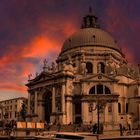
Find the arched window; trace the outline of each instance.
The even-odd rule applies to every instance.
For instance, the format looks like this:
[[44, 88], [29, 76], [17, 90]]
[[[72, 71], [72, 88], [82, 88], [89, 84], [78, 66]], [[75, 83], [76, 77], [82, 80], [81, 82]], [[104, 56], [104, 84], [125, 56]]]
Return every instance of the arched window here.
[[106, 86], [99, 84], [95, 86], [94, 86], [90, 89], [89, 94], [111, 94], [111, 93], [110, 89]]
[[97, 66], [97, 73], [105, 73], [105, 64], [103, 62], [99, 62]]
[[111, 92], [109, 88], [105, 86], [105, 94], [111, 94]]
[[97, 85], [97, 94], [103, 94], [103, 85]]
[[122, 104], [118, 103], [118, 113], [121, 113], [121, 105]]
[[95, 94], [95, 86], [91, 88], [89, 92], [89, 94]]
[[126, 113], [128, 113], [128, 103], [126, 103]]
[[93, 73], [93, 66], [91, 62], [87, 62], [86, 65], [87, 73]]

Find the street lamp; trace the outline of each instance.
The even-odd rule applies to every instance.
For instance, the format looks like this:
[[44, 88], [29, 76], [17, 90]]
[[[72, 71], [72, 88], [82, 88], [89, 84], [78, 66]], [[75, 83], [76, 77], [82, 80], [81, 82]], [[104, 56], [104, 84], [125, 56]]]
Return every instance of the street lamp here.
[[100, 110], [103, 109], [104, 106], [98, 102], [96, 106], [97, 106], [97, 121], [98, 119], [97, 127], [98, 125], [97, 130], [97, 134], [101, 133], [100, 132]]
[[103, 108], [104, 110], [105, 102], [106, 101], [100, 101], [98, 98], [96, 106], [94, 107], [96, 108], [92, 108], [92, 111], [95, 111], [97, 108], [97, 134], [101, 133], [100, 132], [100, 112]]

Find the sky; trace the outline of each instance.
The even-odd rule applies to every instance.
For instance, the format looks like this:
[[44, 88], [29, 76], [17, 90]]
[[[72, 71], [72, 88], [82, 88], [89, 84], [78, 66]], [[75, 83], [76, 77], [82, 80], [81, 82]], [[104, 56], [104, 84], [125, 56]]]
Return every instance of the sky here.
[[0, 100], [24, 96], [27, 97], [27, 88], [25, 85], [28, 81], [28, 75], [31, 74], [35, 77], [35, 74], [41, 72], [43, 64], [43, 60], [47, 59], [50, 63], [55, 60], [61, 50], [62, 45], [65, 39], [72, 34], [77, 31], [81, 26], [82, 17], [88, 14], [89, 7], [92, 7], [93, 11], [98, 18], [99, 16], [99, 20], [101, 28], [105, 30], [111, 34], [118, 43], [123, 52], [130, 63], [134, 63], [136, 64], [140, 62], [140, 54], [139, 56], [140, 48], [140, 7], [140, 0], [73, 0], [0, 0]]

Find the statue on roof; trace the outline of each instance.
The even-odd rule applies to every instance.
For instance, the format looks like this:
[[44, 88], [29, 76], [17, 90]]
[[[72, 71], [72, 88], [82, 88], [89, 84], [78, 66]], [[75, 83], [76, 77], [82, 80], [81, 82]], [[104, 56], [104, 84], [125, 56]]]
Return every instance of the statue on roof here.
[[32, 74], [29, 74], [28, 76], [28, 80], [31, 80]]
[[50, 69], [48, 65], [48, 61], [45, 59], [44, 58], [43, 65], [43, 70], [44, 72], [48, 72], [49, 68]]
[[48, 62], [47, 61], [45, 58], [43, 62], [44, 62], [44, 67], [46, 67]]
[[56, 66], [54, 62], [52, 62], [52, 68], [51, 69], [53, 73], [56, 71]]

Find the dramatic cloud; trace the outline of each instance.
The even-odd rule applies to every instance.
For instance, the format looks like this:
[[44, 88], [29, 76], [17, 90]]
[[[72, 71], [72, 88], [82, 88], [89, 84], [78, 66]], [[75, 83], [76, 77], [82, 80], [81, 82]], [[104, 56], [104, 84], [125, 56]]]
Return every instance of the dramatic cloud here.
[[133, 0], [133, 2], [130, 0], [107, 0], [83, 0], [77, 1], [73, 0], [69, 1], [61, 0], [62, 1], [52, 0], [25, 0], [21, 1], [17, 0], [1, 0], [0, 9], [0, 69], [1, 69], [0, 73], [1, 77], [0, 82], [0, 97], [2, 94], [6, 98], [10, 98], [16, 96], [27, 96], [27, 89], [25, 85], [28, 79], [28, 75], [31, 73], [35, 75], [36, 72], [40, 72], [42, 69], [42, 62], [45, 58], [49, 61], [55, 61], [55, 59], [59, 53], [64, 40], [70, 35], [79, 29], [81, 25], [82, 18], [88, 11], [88, 7], [91, 6], [93, 7], [93, 11], [95, 10], [99, 18], [103, 28], [112, 34], [118, 42], [120, 46], [126, 55], [129, 61], [134, 62], [138, 62], [140, 59], [139, 53], [140, 49], [139, 35], [140, 27], [140, 22], [139, 15], [140, 17], [140, 12], [139, 8], [140, 2], [139, 0]]

